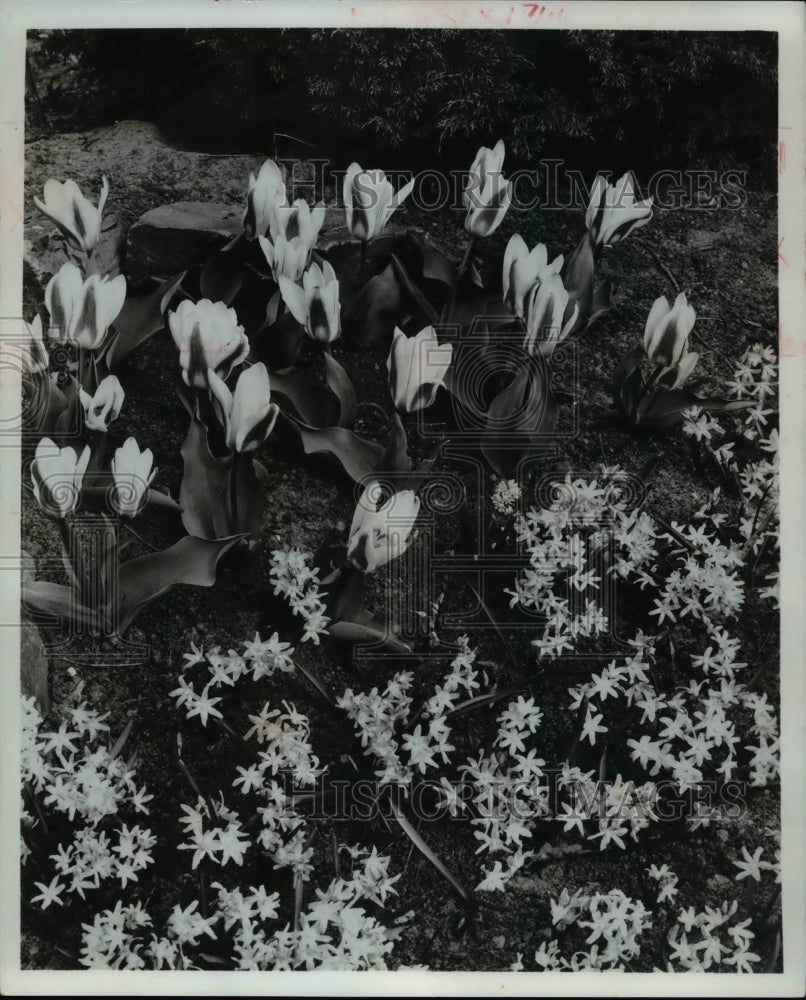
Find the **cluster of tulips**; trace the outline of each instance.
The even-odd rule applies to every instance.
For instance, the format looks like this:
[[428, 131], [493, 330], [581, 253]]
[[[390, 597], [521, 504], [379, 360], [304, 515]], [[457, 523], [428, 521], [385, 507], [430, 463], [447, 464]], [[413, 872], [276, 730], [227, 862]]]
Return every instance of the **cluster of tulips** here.
[[[345, 216], [360, 267], [316, 248], [326, 215], [326, 206], [288, 198], [283, 172], [271, 159], [249, 178], [242, 233], [209, 260], [201, 273], [198, 298], [189, 294], [181, 274], [148, 293], [127, 294], [126, 277], [98, 273], [102, 215], [110, 188], [105, 178], [97, 207], [71, 182], [48, 181], [37, 205], [61, 230], [67, 260], [46, 286], [49, 340], [73, 351], [72, 373], [59, 383], [52, 372], [40, 317], [32, 321], [23, 363], [29, 394], [37, 399], [34, 426], [43, 436], [31, 467], [34, 494], [45, 513], [61, 522], [102, 493], [117, 513], [133, 518], [152, 500], [178, 510], [190, 540], [177, 558], [187, 559], [194, 540], [224, 547], [243, 539], [254, 545], [260, 534], [267, 471], [256, 456], [279, 420], [298, 434], [305, 453], [334, 457], [361, 489], [344, 555], [345, 565], [369, 573], [402, 554], [410, 542], [420, 503], [416, 493], [426, 471], [411, 469], [404, 417], [432, 407], [442, 386], [453, 396], [460, 414], [469, 401], [463, 370], [493, 363], [493, 348], [505, 344], [515, 360], [507, 370], [497, 372], [478, 446], [494, 473], [511, 476], [542, 436], [551, 436], [557, 416], [548, 368], [555, 346], [586, 327], [609, 306], [609, 287], [594, 284], [594, 261], [602, 247], [618, 243], [652, 218], [652, 200], [637, 201], [630, 173], [613, 185], [598, 176], [592, 189], [583, 233], [573, 252], [550, 259], [543, 243], [532, 248], [515, 232], [503, 253], [500, 288], [484, 289], [473, 264], [473, 246], [497, 231], [512, 203], [512, 183], [503, 176], [504, 143], [478, 149], [463, 194], [468, 240], [458, 267], [430, 244], [386, 235], [388, 221], [414, 189], [412, 181], [396, 191], [383, 172], [350, 165], [342, 185]], [[184, 470], [178, 505], [153, 488], [153, 454], [129, 437], [103, 469], [106, 433], [121, 412], [126, 393], [113, 369], [150, 336], [167, 325], [179, 354], [179, 394], [191, 420], [182, 451]], [[681, 294], [672, 306], [658, 298], [648, 318], [644, 343], [626, 360], [616, 380], [616, 405], [635, 424], [659, 430], [670, 425], [694, 402], [716, 410], [724, 404], [681, 389], [698, 359], [687, 347], [695, 313]], [[373, 327], [372, 341], [386, 342], [391, 415], [387, 445], [363, 439], [353, 430], [357, 404], [355, 389], [330, 346], [345, 333], [345, 317]], [[263, 328], [247, 334], [232, 303], [246, 279], [248, 254], [262, 261], [272, 285]], [[320, 349], [326, 386], [295, 373], [302, 337]], [[496, 301], [497, 318], [480, 347], [463, 334]], [[390, 495], [378, 485], [388, 471], [404, 475], [400, 488]], [[208, 556], [204, 571], [184, 570], [181, 582], [211, 582]], [[89, 438], [82, 451], [58, 442], [67, 435]], [[216, 270], [226, 258], [227, 281], [216, 281]], [[640, 371], [644, 361], [654, 367], [646, 381]]]

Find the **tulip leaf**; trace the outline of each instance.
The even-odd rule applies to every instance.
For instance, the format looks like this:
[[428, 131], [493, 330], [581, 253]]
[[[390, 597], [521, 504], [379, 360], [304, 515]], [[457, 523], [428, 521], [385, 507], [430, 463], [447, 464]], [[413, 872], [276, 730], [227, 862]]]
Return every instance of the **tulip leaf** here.
[[271, 372], [287, 371], [294, 367], [301, 353], [306, 334], [303, 329], [290, 312], [281, 314], [272, 326], [263, 325], [252, 340], [250, 358], [256, 361], [263, 361]]
[[641, 362], [645, 354], [643, 347], [639, 346], [632, 350], [621, 364], [614, 380], [614, 400], [617, 406], [630, 419], [635, 419], [635, 407], [640, 391], [644, 384], [640, 368]]
[[22, 603], [31, 610], [80, 623], [102, 631], [109, 625], [98, 612], [81, 604], [78, 600], [75, 591], [70, 587], [45, 581], [31, 581], [22, 585], [21, 594]]
[[407, 434], [399, 414], [395, 412], [392, 418], [392, 422], [387, 437], [385, 450], [376, 468], [379, 473], [408, 473], [412, 467], [412, 462], [408, 452]]
[[572, 314], [574, 305], [578, 303], [579, 309], [574, 327], [569, 331], [569, 336], [586, 326], [591, 316], [593, 304], [594, 256], [589, 232], [587, 230], [575, 249], [565, 260], [560, 273], [565, 289], [569, 292], [568, 315]]
[[306, 426], [292, 419], [291, 424], [295, 426], [300, 435], [305, 453], [309, 455], [324, 452], [330, 454], [337, 459], [350, 477], [357, 482], [362, 481], [374, 471], [383, 454], [383, 449], [377, 444], [360, 437], [349, 429], [335, 426], [319, 429]]
[[253, 459], [253, 465], [255, 473], [259, 481], [263, 486], [267, 486], [271, 485], [271, 478], [269, 473], [265, 466], [258, 459]]
[[365, 592], [365, 574], [351, 565], [339, 570], [333, 582], [327, 585], [322, 580], [322, 587], [326, 586], [325, 598], [328, 616], [335, 621], [344, 621], [351, 620], [363, 607]]
[[231, 504], [230, 511], [230, 532], [247, 533], [255, 541], [259, 536], [263, 521], [264, 491], [257, 474], [252, 457], [249, 453], [234, 453], [230, 473], [231, 482], [230, 489]]
[[180, 451], [184, 464], [184, 472], [181, 485], [179, 502], [182, 510], [182, 521], [189, 535], [204, 539], [217, 539], [232, 535], [229, 508], [230, 469], [211, 454], [208, 446], [207, 429], [202, 422], [194, 418], [191, 422], [187, 435]]
[[68, 382], [63, 391], [63, 395], [66, 401], [66, 406], [59, 415], [55, 422], [54, 431], [56, 435], [74, 438], [83, 430], [83, 408], [80, 401], [78, 381], [71, 375]]
[[481, 437], [481, 450], [490, 465], [497, 474], [505, 478], [513, 477], [521, 460], [534, 451], [540, 443], [540, 438], [551, 434], [556, 423], [559, 409], [549, 389], [549, 377], [546, 367], [536, 359], [530, 358], [520, 365], [514, 378], [494, 399], [487, 413], [487, 422]]
[[674, 389], [670, 390], [661, 390], [651, 395], [639, 406], [637, 422], [654, 430], [666, 430], [682, 422], [683, 418], [683, 411], [695, 406], [706, 412], [726, 413], [740, 410], [753, 405], [751, 400], [726, 400], [718, 398], [703, 398], [686, 389]]
[[64, 394], [45, 371], [33, 376], [23, 375], [22, 381], [25, 391], [23, 415], [23, 428], [39, 434], [47, 434], [53, 430], [59, 417], [68, 406], [68, 401]]
[[266, 325], [270, 327], [275, 323], [277, 319], [282, 298], [279, 288], [277, 288], [269, 300], [266, 311]]
[[402, 654], [411, 654], [412, 650], [411, 646], [396, 637], [388, 628], [384, 628], [380, 623], [376, 626], [350, 621], [340, 621], [329, 624], [327, 628], [328, 634], [334, 638], [355, 645]]
[[187, 272], [183, 272], [162, 282], [151, 292], [128, 294], [122, 309], [113, 325], [116, 333], [104, 353], [105, 364], [110, 369], [119, 364], [134, 350], [163, 328], [165, 312], [171, 300], [179, 288]]
[[345, 370], [335, 358], [329, 353], [325, 351], [324, 356], [326, 380], [329, 387], [336, 396], [339, 404], [339, 415], [336, 422], [339, 427], [352, 428], [355, 422], [357, 413], [357, 403], [355, 391], [353, 384]]
[[343, 317], [346, 339], [355, 344], [366, 347], [390, 342], [396, 325], [401, 315], [401, 287], [395, 273], [394, 264], [390, 261], [387, 267], [379, 274], [370, 279], [355, 297]]
[[456, 280], [457, 268], [450, 260], [429, 241], [418, 234], [410, 232], [409, 237], [415, 244], [420, 252], [422, 259], [422, 272], [424, 278], [441, 282], [451, 288]]
[[238, 251], [239, 241], [237, 237], [223, 248], [214, 252], [203, 268], [200, 275], [200, 289], [202, 297], [214, 302], [221, 301], [229, 306], [242, 287], [244, 280], [244, 267], [242, 257]]
[[232, 537], [209, 540], [187, 535], [169, 548], [160, 552], [146, 554], [122, 565], [119, 572], [118, 632], [121, 636], [146, 605], [174, 586], [182, 584], [208, 587], [214, 585], [218, 562], [225, 553], [246, 536], [240, 534]]
[[[610, 277], [594, 288], [592, 298], [591, 311], [587, 321], [586, 328], [591, 326], [594, 321], [612, 308], [611, 298], [612, 282]], [[570, 297], [564, 320], [571, 317], [567, 309], [573, 310], [573, 303]]]
[[181, 512], [181, 507], [168, 493], [161, 490], [153, 489], [149, 488], [147, 492], [147, 503], [156, 506], [163, 507], [177, 512]]
[[335, 402], [332, 395], [323, 387], [315, 384], [303, 376], [295, 374], [284, 374], [271, 372], [270, 377], [271, 392], [279, 394], [289, 400], [300, 419], [306, 424], [312, 427], [324, 427], [332, 425], [335, 417]]
[[417, 304], [428, 322], [432, 324], [439, 322], [439, 312], [427, 299], [423, 293], [412, 280], [402, 263], [396, 255], [392, 253], [392, 260], [397, 278], [410, 296]]

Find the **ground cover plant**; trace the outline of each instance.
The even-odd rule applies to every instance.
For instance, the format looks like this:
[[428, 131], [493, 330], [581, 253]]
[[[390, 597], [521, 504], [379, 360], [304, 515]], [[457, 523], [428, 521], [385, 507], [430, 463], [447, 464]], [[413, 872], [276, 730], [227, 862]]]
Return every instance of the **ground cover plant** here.
[[[109, 259], [102, 220], [117, 198], [114, 176], [84, 191], [69, 177], [52, 177], [31, 196], [59, 235], [63, 260], [40, 291], [30, 290], [23, 347], [23, 614], [46, 643], [49, 684], [23, 692], [22, 855], [24, 960], [28, 967], [142, 969], [466, 969], [760, 972], [780, 969], [778, 662], [778, 457], [774, 215], [761, 194], [707, 214], [658, 207], [629, 174], [591, 176], [579, 211], [520, 211], [502, 142], [486, 138], [464, 176], [459, 208], [434, 219], [414, 202], [414, 186], [354, 162], [342, 175], [337, 205], [296, 197], [291, 166], [268, 158], [244, 183], [240, 230], [223, 246], [138, 288]], [[320, 239], [328, 210], [346, 227], [338, 243]], [[711, 256], [695, 249], [705, 226], [722, 241]], [[745, 261], [738, 280], [725, 261]]]

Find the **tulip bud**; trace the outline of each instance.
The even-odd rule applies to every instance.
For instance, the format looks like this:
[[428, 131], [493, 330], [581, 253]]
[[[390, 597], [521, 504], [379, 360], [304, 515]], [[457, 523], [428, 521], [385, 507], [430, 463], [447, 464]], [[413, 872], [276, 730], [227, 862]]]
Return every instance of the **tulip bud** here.
[[23, 370], [29, 375], [35, 375], [47, 371], [49, 364], [49, 356], [44, 344], [41, 317], [37, 314], [31, 323], [24, 324], [30, 341], [22, 350], [22, 358]]
[[467, 231], [474, 236], [486, 237], [496, 230], [502, 221], [510, 205], [513, 183], [505, 181], [502, 170], [505, 153], [504, 140], [499, 140], [493, 150], [483, 146], [479, 149], [470, 170], [470, 174], [463, 196], [467, 212], [464, 225]]
[[580, 304], [575, 302], [571, 317], [563, 324], [569, 301], [569, 293], [564, 287], [562, 279], [558, 273], [551, 273], [532, 288], [526, 299], [526, 334], [524, 342], [524, 350], [531, 355], [550, 356], [557, 344], [566, 338], [576, 321]]
[[83, 282], [80, 270], [72, 263], [66, 262], [49, 281], [45, 291], [45, 300], [51, 319], [49, 334], [53, 339], [74, 344], [86, 350], [95, 350], [101, 346], [111, 325], [123, 307], [126, 295], [126, 278], [121, 274], [111, 280], [108, 276], [92, 275]]
[[240, 374], [233, 394], [213, 370], [207, 372], [210, 389], [217, 403], [224, 427], [227, 447], [239, 453], [253, 451], [263, 443], [270, 434], [280, 410], [270, 399], [270, 378], [265, 365], [261, 362], [250, 367]]
[[273, 243], [267, 238], [263, 236], [258, 236], [258, 241], [265, 257], [271, 269], [274, 280], [279, 283], [280, 277], [285, 277], [294, 282], [298, 282], [309, 263], [314, 243], [309, 243], [300, 235], [289, 239], [279, 234]]
[[297, 321], [303, 326], [310, 337], [322, 344], [329, 344], [340, 335], [340, 316], [339, 283], [331, 264], [325, 260], [322, 269], [314, 262], [304, 273], [302, 287], [282, 275], [279, 279], [280, 292], [287, 307]]
[[428, 407], [433, 403], [439, 386], [443, 384], [452, 359], [452, 345], [440, 345], [433, 327], [429, 325], [412, 338], [407, 337], [399, 328], [395, 328], [392, 346], [387, 361], [392, 396], [396, 408], [411, 412]]
[[677, 364], [669, 369], [662, 373], [658, 380], [659, 383], [671, 389], [679, 388], [687, 379], [695, 367], [699, 357], [698, 353], [694, 352], [687, 352], [681, 358]]
[[117, 377], [113, 375], [108, 375], [102, 380], [93, 397], [82, 388], [79, 389], [79, 397], [85, 413], [85, 425], [88, 430], [104, 433], [108, 430], [108, 424], [118, 418], [125, 396], [124, 391]]
[[377, 482], [370, 482], [359, 499], [353, 518], [347, 548], [347, 556], [351, 563], [362, 572], [372, 572], [401, 555], [405, 552], [420, 508], [420, 500], [412, 490], [406, 490], [395, 493], [380, 507], [381, 489]]
[[34, 494], [42, 510], [50, 516], [62, 518], [76, 509], [79, 501], [82, 482], [90, 457], [90, 449], [86, 445], [80, 457], [72, 447], [59, 448], [50, 438], [43, 438], [39, 442], [31, 469], [31, 474]]
[[283, 200], [275, 206], [270, 222], [270, 229], [272, 241], [282, 235], [287, 241], [299, 236], [303, 243], [313, 248], [316, 242], [325, 218], [325, 206], [321, 201], [311, 210], [307, 202], [302, 199], [297, 199], [290, 206]]
[[519, 234], [513, 234], [506, 247], [503, 264], [503, 300], [506, 307], [518, 318], [524, 318], [525, 298], [536, 282], [542, 281], [550, 275], [559, 273], [564, 259], [561, 254], [549, 265], [546, 246], [538, 243], [530, 253], [526, 244]]
[[99, 242], [102, 214], [109, 191], [107, 179], [102, 177], [102, 188], [97, 208], [84, 196], [76, 183], [70, 179], [63, 183], [51, 178], [47, 180], [44, 186], [44, 202], [35, 197], [34, 202], [37, 208], [53, 221], [68, 240], [77, 248], [88, 252], [93, 250]]
[[592, 189], [589, 205], [586, 215], [586, 226], [590, 232], [593, 243], [597, 245], [612, 245], [621, 241], [635, 229], [648, 223], [652, 217], [652, 198], [635, 203], [632, 175], [628, 172], [624, 174], [615, 186], [608, 184], [603, 176], [597, 176]]
[[244, 231], [249, 239], [265, 235], [269, 229], [277, 206], [286, 199], [285, 183], [280, 169], [274, 161], [269, 159], [264, 162], [256, 178], [254, 174], [250, 173], [246, 208], [243, 220]]
[[224, 379], [228, 377], [234, 367], [242, 363], [249, 353], [249, 342], [242, 326], [238, 325], [236, 311], [221, 302], [213, 302], [208, 299], [202, 299], [195, 303], [185, 299], [168, 317], [169, 328], [180, 353], [180, 364], [185, 385], [198, 388], [207, 388], [207, 372], [211, 369]]
[[685, 293], [680, 293], [675, 300], [674, 305], [670, 308], [668, 301], [664, 296], [657, 298], [653, 304], [646, 323], [644, 339], [644, 346], [647, 356], [651, 363], [657, 366], [667, 368], [677, 364], [687, 350], [688, 336], [692, 329], [696, 318], [695, 310], [687, 303]]
[[141, 452], [135, 438], [130, 436], [116, 451], [111, 463], [111, 469], [114, 479], [114, 489], [112, 501], [119, 514], [133, 518], [141, 511], [147, 501], [148, 489], [157, 471], [153, 466], [153, 454], [148, 448]]
[[380, 235], [394, 212], [413, 191], [414, 181], [407, 182], [395, 195], [392, 185], [382, 170], [363, 171], [358, 163], [353, 162], [348, 169], [343, 182], [343, 199], [345, 207], [347, 225], [355, 239], [366, 242]]

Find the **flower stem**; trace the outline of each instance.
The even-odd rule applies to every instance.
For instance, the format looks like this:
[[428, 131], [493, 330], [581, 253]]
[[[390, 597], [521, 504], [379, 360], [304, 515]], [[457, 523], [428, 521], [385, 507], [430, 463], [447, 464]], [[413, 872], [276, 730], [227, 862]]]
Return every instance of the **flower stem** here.
[[455, 280], [452, 287], [450, 296], [446, 304], [440, 317], [440, 324], [445, 324], [450, 322], [456, 307], [458, 296], [460, 282], [468, 266], [473, 248], [474, 248], [476, 237], [471, 235], [458, 269]]
[[232, 462], [229, 475], [229, 488], [230, 524], [233, 535], [238, 532], [239, 518], [240, 517], [238, 499], [238, 484], [239, 462], [241, 457], [238, 452], [234, 452], [232, 456]]

